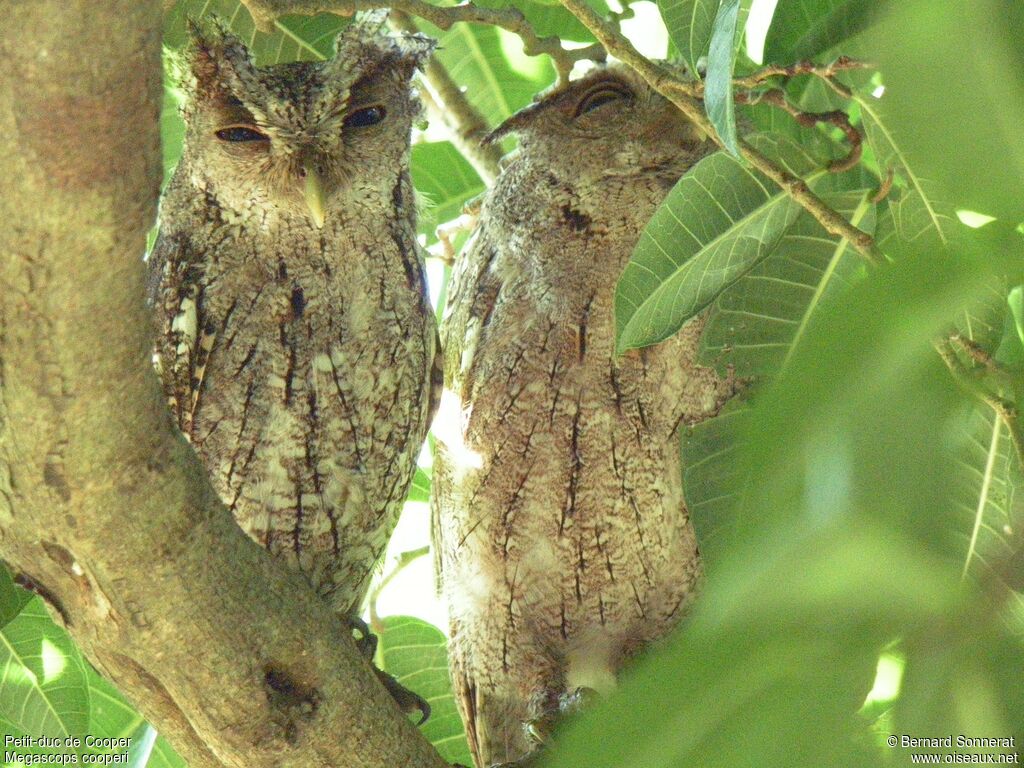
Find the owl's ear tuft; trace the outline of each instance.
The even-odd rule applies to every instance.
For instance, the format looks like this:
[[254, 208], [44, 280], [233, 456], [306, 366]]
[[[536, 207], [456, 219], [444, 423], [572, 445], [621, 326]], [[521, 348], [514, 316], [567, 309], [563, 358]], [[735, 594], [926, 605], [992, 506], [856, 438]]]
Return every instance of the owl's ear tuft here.
[[365, 77], [369, 71], [382, 71], [386, 69], [399, 72], [407, 81], [422, 66], [432, 53], [436, 45], [435, 41], [423, 35], [413, 34], [394, 36], [386, 29], [387, 9], [379, 9], [358, 15], [336, 38], [334, 56], [325, 66], [325, 75], [336, 78], [343, 82]]
[[437, 47], [437, 41], [425, 35], [415, 34], [408, 34], [400, 37], [396, 41], [402, 53], [408, 64], [410, 78], [416, 70], [422, 69]]
[[184, 66], [183, 79], [192, 87], [187, 89], [200, 96], [224, 98], [230, 98], [240, 81], [245, 80], [255, 68], [249, 52], [244, 43], [228, 29], [224, 23], [219, 21], [198, 22], [190, 19], [188, 23], [189, 40], [183, 52]]

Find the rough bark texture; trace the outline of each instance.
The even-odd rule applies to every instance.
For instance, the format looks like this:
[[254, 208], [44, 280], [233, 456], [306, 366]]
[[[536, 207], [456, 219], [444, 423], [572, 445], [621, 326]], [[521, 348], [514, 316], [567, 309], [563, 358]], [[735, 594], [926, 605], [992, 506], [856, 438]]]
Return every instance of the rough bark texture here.
[[85, 654], [122, 689], [195, 768], [211, 766], [443, 766], [443, 762], [398, 711], [347, 638], [345, 629], [299, 577], [288, 574], [242, 534], [214, 494], [195, 455], [173, 429], [149, 360], [151, 331], [143, 301], [143, 239], [154, 218], [159, 182], [160, 0], [0, 0], [0, 243], [0, 557], [44, 587]]

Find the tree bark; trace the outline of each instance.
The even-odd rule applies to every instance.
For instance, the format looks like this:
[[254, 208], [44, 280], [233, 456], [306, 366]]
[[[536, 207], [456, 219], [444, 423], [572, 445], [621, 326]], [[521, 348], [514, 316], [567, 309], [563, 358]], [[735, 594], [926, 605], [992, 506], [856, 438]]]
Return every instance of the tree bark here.
[[445, 764], [394, 705], [354, 647], [349, 633], [300, 577], [280, 567], [242, 533], [211, 489], [201, 464], [171, 423], [150, 359], [150, 324], [143, 298], [144, 238], [154, 219], [161, 174], [158, 121], [161, 86], [161, 0], [0, 0], [0, 309], [0, 556], [41, 586], [83, 651], [169, 739], [193, 768], [222, 767], [418, 766], [436, 768]]

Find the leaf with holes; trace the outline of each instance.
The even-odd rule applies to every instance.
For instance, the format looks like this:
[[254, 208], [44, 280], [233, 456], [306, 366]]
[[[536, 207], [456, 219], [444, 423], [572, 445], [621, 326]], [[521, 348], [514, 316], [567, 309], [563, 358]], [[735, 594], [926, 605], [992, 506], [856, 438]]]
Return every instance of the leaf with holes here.
[[789, 64], [799, 60], [813, 58], [856, 34], [870, 25], [883, 5], [876, 0], [778, 0], [765, 43], [764, 58], [766, 63]]
[[733, 94], [732, 80], [737, 50], [735, 45], [737, 22], [740, 0], [723, 0], [714, 21], [709, 53], [705, 92], [705, 107], [710, 120], [726, 148], [739, 158], [739, 151]]
[[719, 3], [718, 0], [658, 0], [658, 6], [672, 41], [691, 73], [697, 74], [697, 61], [707, 54], [712, 33], [712, 28]]
[[13, 621], [8, 623], [0, 633], [0, 719], [21, 733], [34, 736], [54, 736], [81, 735], [89, 732], [90, 716], [90, 696], [85, 663], [67, 633], [52, 621], [40, 598], [33, 598]]
[[[727, 153], [719, 152], [703, 159], [683, 176], [666, 198], [644, 230], [616, 289], [615, 308], [619, 351], [650, 345], [674, 334], [685, 321], [710, 304], [725, 289], [767, 256], [800, 212], [800, 207], [777, 186]], [[791, 142], [754, 138], [754, 142], [774, 155], [795, 174], [803, 175], [818, 163]], [[826, 172], [820, 170], [806, 177], [810, 183], [820, 179]]]
[[471, 765], [472, 761], [453, 695], [447, 660], [447, 644], [444, 635], [435, 627], [419, 619], [403, 616], [393, 616], [383, 619], [383, 631], [378, 632], [381, 668], [395, 677], [403, 685], [427, 700], [431, 707], [431, 716], [420, 730], [447, 762]]

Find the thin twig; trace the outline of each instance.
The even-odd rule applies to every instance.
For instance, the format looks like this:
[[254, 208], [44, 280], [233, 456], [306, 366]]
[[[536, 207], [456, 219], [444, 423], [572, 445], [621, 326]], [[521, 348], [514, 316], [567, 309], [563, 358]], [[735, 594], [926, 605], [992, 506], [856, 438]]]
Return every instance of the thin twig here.
[[873, 68], [873, 64], [843, 56], [830, 64], [823, 66], [816, 65], [808, 61], [799, 62], [790, 66], [769, 65], [749, 75], [732, 79], [734, 86], [747, 89], [752, 89], [760, 86], [772, 78], [777, 77], [788, 78], [804, 75], [814, 76], [826, 80], [833, 78], [836, 72]]
[[736, 102], [750, 104], [765, 103], [784, 110], [801, 126], [809, 128], [819, 123], [829, 124], [842, 131], [851, 147], [846, 156], [833, 161], [828, 165], [828, 170], [833, 173], [840, 173], [852, 169], [861, 159], [863, 148], [863, 141], [860, 133], [850, 122], [848, 115], [841, 110], [833, 110], [826, 112], [805, 112], [788, 101], [783, 91], [779, 89], [771, 89], [764, 91], [736, 95]]
[[[979, 345], [959, 334], [953, 334], [948, 338], [935, 342], [934, 347], [958, 384], [973, 397], [991, 408], [1006, 427], [1019, 464], [1024, 468], [1024, 431], [1021, 424], [1017, 407], [1003, 396], [986, 388], [985, 384], [994, 383], [1001, 393], [1008, 381], [1012, 386], [1012, 380]], [[982, 367], [975, 372], [966, 368], [955, 351], [954, 345], [960, 346], [968, 356]], [[979, 378], [978, 371], [983, 374]]]

